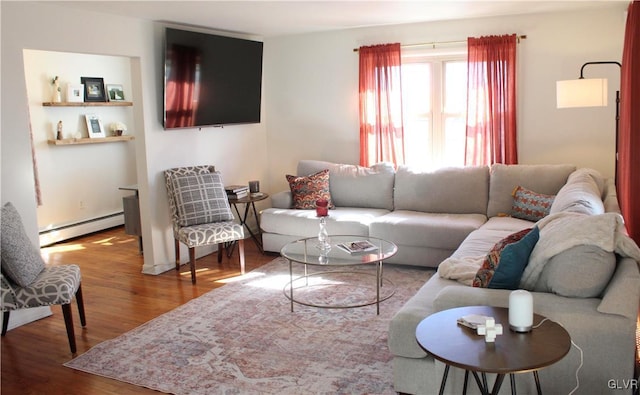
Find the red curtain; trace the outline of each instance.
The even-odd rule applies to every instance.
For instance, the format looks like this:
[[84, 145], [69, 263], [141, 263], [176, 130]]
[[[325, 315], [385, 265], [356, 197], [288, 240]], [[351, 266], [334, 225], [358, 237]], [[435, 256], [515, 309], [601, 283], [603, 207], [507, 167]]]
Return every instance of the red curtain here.
[[640, 106], [640, 2], [636, 0], [630, 4], [628, 10], [622, 61], [620, 115], [620, 119], [618, 143], [618, 183], [617, 188], [621, 209], [629, 235], [633, 238], [636, 243], [640, 244], [640, 111], [637, 110]]
[[399, 43], [363, 47], [359, 47], [359, 92], [360, 114], [360, 164], [365, 167], [380, 162], [391, 162], [397, 165], [404, 163], [404, 135], [402, 119], [401, 78], [401, 51]]
[[517, 164], [516, 109], [516, 47], [517, 39], [516, 34], [499, 36], [490, 36], [478, 38], [468, 38], [468, 84], [465, 164], [471, 166], [489, 165], [494, 163]]
[[198, 108], [200, 69], [200, 54], [198, 48], [178, 45], [173, 45], [169, 50], [168, 58], [170, 59], [165, 96], [165, 117], [165, 126], [168, 128], [173, 128], [194, 126], [196, 114]]

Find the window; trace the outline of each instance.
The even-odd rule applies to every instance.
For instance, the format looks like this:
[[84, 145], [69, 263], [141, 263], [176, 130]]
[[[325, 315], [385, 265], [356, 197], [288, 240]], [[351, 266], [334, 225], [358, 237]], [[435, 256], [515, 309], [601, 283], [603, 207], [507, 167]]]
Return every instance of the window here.
[[425, 51], [403, 50], [402, 59], [402, 77], [403, 115], [405, 142], [405, 164], [423, 170], [432, 170], [443, 167], [464, 165], [465, 140], [466, 128], [467, 66], [466, 51], [458, 49], [453, 53], [443, 54], [441, 50], [436, 54]]

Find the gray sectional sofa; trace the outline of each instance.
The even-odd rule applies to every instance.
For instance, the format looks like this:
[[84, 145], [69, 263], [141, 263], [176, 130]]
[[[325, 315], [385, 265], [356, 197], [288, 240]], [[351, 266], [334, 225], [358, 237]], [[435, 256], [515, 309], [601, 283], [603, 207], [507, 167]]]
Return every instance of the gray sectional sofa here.
[[[530, 289], [534, 300], [534, 311], [564, 325], [576, 345], [565, 358], [540, 372], [543, 393], [568, 393], [577, 386], [577, 393], [596, 394], [612, 392], [633, 377], [636, 324], [640, 301], [640, 249], [624, 234], [613, 182], [602, 179], [597, 172], [568, 165], [495, 165], [491, 167], [451, 168], [428, 173], [415, 172], [401, 165], [396, 172], [389, 164], [378, 164], [370, 168], [319, 161], [299, 161], [297, 175], [307, 175], [329, 168], [331, 195], [336, 208], [330, 211], [327, 227], [330, 234], [346, 234], [379, 237], [396, 243], [400, 251], [388, 262], [438, 268], [438, 272], [398, 311], [390, 323], [388, 345], [393, 356], [394, 386], [397, 392], [416, 394], [432, 394], [439, 386], [444, 366], [423, 351], [415, 341], [415, 328], [420, 321], [434, 312], [460, 306], [475, 305], [508, 306], [509, 290], [471, 287], [464, 271], [458, 270], [460, 263], [480, 261], [498, 241], [515, 232], [538, 225], [540, 229], [540, 237], [522, 277], [521, 287]], [[318, 234], [318, 221], [313, 210], [292, 210], [290, 191], [272, 195], [272, 207], [263, 211], [260, 217], [265, 251], [278, 252], [286, 242]], [[512, 192], [517, 186], [555, 197], [548, 216], [537, 222], [509, 216], [514, 200]], [[451, 369], [446, 393], [462, 393], [463, 372], [458, 369]], [[518, 393], [535, 393], [534, 381], [531, 374], [518, 374], [516, 378]], [[509, 386], [504, 384], [501, 393], [509, 392]]]

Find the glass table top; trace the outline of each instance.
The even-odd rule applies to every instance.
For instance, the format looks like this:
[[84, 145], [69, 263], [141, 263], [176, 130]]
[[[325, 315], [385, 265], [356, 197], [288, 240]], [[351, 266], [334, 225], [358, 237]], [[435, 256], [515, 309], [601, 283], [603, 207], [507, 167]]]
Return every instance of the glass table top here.
[[[319, 248], [320, 243], [316, 237], [302, 239], [288, 243], [281, 250], [281, 254], [284, 258], [300, 263], [312, 265], [337, 266], [347, 266], [374, 263], [382, 261], [391, 257], [397, 253], [397, 246], [393, 243], [379, 238], [358, 236], [340, 235], [336, 236], [329, 236], [331, 248], [327, 252]], [[350, 253], [337, 246], [338, 244], [345, 243], [349, 244], [353, 242], [367, 240], [377, 248], [374, 251]]]

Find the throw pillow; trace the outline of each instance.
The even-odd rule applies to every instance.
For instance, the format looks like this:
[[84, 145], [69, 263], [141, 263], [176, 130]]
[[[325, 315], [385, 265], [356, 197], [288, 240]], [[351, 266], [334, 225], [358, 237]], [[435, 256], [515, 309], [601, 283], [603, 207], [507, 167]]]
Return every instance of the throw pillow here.
[[9, 202], [3, 206], [1, 214], [1, 266], [2, 270], [12, 281], [21, 286], [24, 287], [32, 283], [35, 279], [46, 266], [41, 256], [38, 248], [32, 244], [25, 231], [20, 215], [12, 204]]
[[528, 263], [529, 256], [539, 238], [539, 229], [535, 227], [531, 229], [526, 229], [512, 234], [504, 238], [494, 245], [487, 255], [482, 266], [478, 271], [473, 282], [474, 287], [501, 289], [517, 289], [524, 269]]
[[511, 216], [522, 219], [533, 221], [537, 221], [543, 218], [549, 214], [551, 206], [555, 197], [554, 195], [547, 195], [534, 192], [520, 186], [517, 186], [512, 193], [513, 199], [513, 203], [511, 211]]
[[289, 184], [292, 195], [293, 203], [293, 208], [298, 209], [315, 209], [317, 200], [320, 199], [328, 200], [328, 208], [334, 208], [330, 193], [329, 182], [329, 169], [326, 169], [307, 176], [301, 176], [285, 175]]
[[233, 215], [229, 205], [227, 196], [221, 176], [219, 172], [196, 174], [192, 175], [175, 177], [171, 180], [173, 188], [177, 214], [177, 221], [180, 226], [190, 226], [207, 223], [233, 220]]
[[552, 293], [571, 298], [588, 298], [599, 297], [609, 283], [616, 268], [616, 253], [606, 251], [597, 246], [591, 245], [579, 245], [568, 249], [552, 257], [545, 265], [535, 286], [534, 291]]

